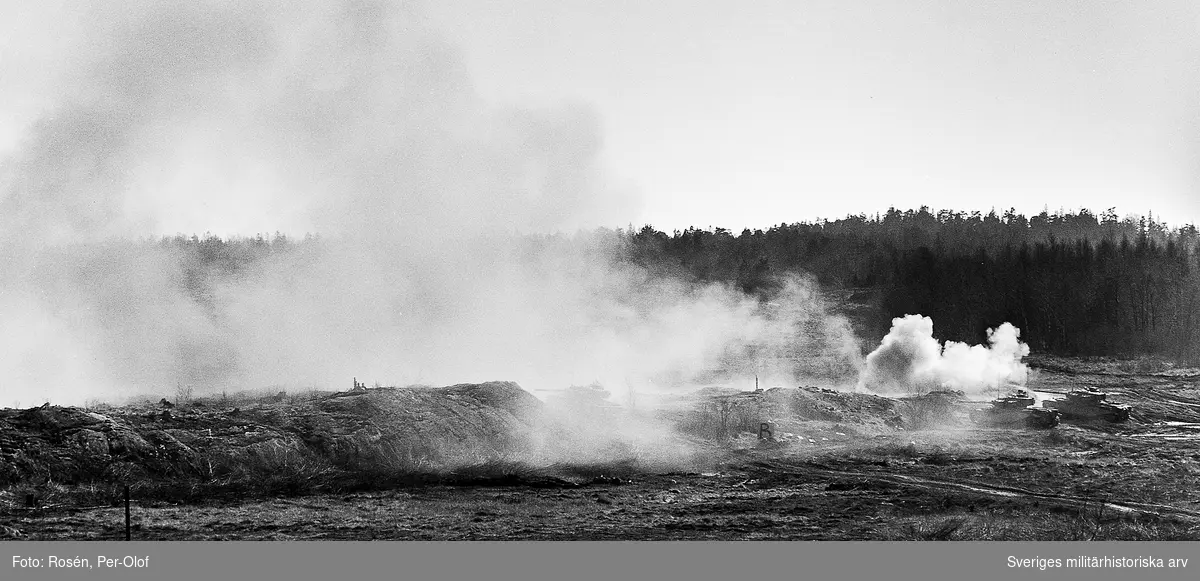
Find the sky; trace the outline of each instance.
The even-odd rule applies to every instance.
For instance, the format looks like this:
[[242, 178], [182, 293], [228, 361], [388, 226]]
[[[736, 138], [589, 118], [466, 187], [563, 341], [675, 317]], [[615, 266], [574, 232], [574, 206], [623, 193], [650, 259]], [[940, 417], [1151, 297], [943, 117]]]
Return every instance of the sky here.
[[[458, 59], [474, 97], [502, 106], [561, 108], [597, 126], [594, 138], [616, 202], [571, 226], [645, 224], [666, 230], [695, 227], [764, 228], [774, 224], [882, 212], [891, 207], [1036, 212], [1084, 209], [1153, 215], [1171, 224], [1200, 223], [1200, 7], [1186, 0], [1032, 2], [861, 1], [681, 0], [588, 2], [583, 0], [436, 0], [414, 8], [445, 39], [450, 59]], [[19, 150], [32, 129], [87, 83], [77, 79], [98, 36], [91, 18], [66, 0], [39, 2], [0, 1], [0, 157]], [[156, 188], [177, 190], [150, 229], [228, 233], [276, 229], [302, 231], [314, 225], [299, 217], [304, 200], [288, 198], [272, 167], [257, 166], [224, 175], [184, 155], [167, 158], [154, 172]]]
[[682, 0], [589, 2], [584, 0], [430, 1], [427, 15], [459, 45], [480, 93], [497, 100], [574, 100], [594, 106], [602, 120], [605, 162], [642, 192], [641, 219], [663, 229], [715, 226], [741, 228], [922, 206], [984, 211], [1014, 207], [1025, 214], [1082, 208], [1154, 215], [1170, 223], [1200, 222], [1200, 4], [1186, 0], [953, 2], [933, 0], [893, 1]]

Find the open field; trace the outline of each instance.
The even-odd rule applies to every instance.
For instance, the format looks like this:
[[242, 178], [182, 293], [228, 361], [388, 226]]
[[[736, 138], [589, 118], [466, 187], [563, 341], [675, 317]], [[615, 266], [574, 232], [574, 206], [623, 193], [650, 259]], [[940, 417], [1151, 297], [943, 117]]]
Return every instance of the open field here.
[[[208, 539], [399, 539], [454, 540], [696, 539], [1133, 540], [1200, 539], [1200, 374], [1111, 362], [1036, 358], [1032, 389], [1050, 394], [1089, 384], [1110, 391], [1112, 401], [1134, 405], [1132, 419], [1124, 424], [1061, 425], [1049, 430], [977, 428], [965, 416], [980, 403], [957, 399], [933, 417], [914, 402], [806, 388], [692, 398], [656, 418], [691, 447], [686, 462], [651, 464], [634, 447], [603, 461], [540, 463], [512, 460], [496, 442], [525, 447], [519, 428], [520, 414], [468, 417], [471, 406], [444, 405], [442, 411], [460, 415], [461, 432], [451, 439], [474, 446], [486, 442], [493, 455], [428, 449], [438, 441], [399, 431], [432, 402], [406, 392], [299, 396], [242, 405], [232, 421], [227, 409], [209, 403], [185, 411], [175, 407], [168, 421], [141, 408], [110, 409], [101, 414], [114, 424], [111, 434], [171, 434], [180, 446], [134, 480], [134, 538], [159, 540]], [[111, 465], [92, 478], [75, 468], [74, 482], [33, 474], [19, 477], [10, 445], [29, 431], [9, 409], [0, 437], [10, 481], [1, 493], [0, 534], [21, 539], [122, 539], [124, 510], [115, 503], [121, 480]], [[376, 457], [375, 472], [365, 473], [368, 456], [346, 463], [347, 443], [390, 442], [391, 434], [425, 446], [424, 451]], [[715, 436], [712, 414], [722, 396], [745, 404], [729, 406], [720, 427], [733, 437]], [[763, 442], [743, 429], [751, 422], [771, 421], [777, 441]], [[319, 442], [319, 425], [334, 417], [341, 432]], [[288, 454], [246, 456], [255, 445]], [[450, 400], [469, 401], [475, 392], [461, 387]], [[222, 468], [198, 466], [215, 458], [234, 463]], [[27, 494], [35, 494], [37, 507], [23, 506]], [[395, 423], [378, 419], [386, 412], [397, 416]], [[455, 467], [437, 468], [453, 456]], [[334, 457], [313, 452], [337, 449]], [[443, 425], [425, 418], [430, 429]]]

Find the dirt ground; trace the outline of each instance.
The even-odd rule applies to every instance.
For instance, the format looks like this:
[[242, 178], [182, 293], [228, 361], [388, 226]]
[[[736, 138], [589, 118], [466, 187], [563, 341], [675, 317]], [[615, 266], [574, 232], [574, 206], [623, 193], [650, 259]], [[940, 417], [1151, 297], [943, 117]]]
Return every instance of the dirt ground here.
[[[305, 539], [380, 540], [766, 540], [805, 539], [838, 540], [1137, 540], [1200, 539], [1200, 375], [1186, 371], [1121, 370], [1086, 362], [1043, 361], [1029, 387], [1050, 395], [1089, 384], [1110, 391], [1112, 401], [1134, 405], [1133, 419], [1124, 424], [1063, 424], [1048, 430], [970, 427], [859, 433], [826, 421], [797, 424], [795, 438], [765, 445], [747, 437], [713, 449], [710, 465], [701, 471], [647, 473], [614, 467], [611, 474], [594, 474], [584, 479], [516, 479], [465, 486], [439, 484], [340, 494], [313, 494], [274, 498], [225, 498], [182, 503], [142, 501], [133, 504], [133, 538], [149, 540], [301, 540]], [[119, 506], [31, 508], [8, 507], [2, 515], [5, 528], [25, 539], [122, 539], [125, 513]]]

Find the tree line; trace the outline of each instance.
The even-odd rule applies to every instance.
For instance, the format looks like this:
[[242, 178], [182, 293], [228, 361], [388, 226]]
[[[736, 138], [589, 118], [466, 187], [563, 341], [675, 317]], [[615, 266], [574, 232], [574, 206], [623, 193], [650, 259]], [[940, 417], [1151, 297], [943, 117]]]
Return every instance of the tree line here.
[[[1003, 214], [922, 209], [902, 211], [894, 209], [880, 215], [794, 223], [736, 233], [723, 228], [689, 229], [667, 233], [654, 228], [600, 229], [575, 235], [523, 236], [514, 242], [524, 252], [540, 252], [570, 245], [646, 270], [647, 276], [730, 284], [768, 301], [779, 287], [782, 274], [811, 274], [827, 289], [855, 290], [854, 296], [870, 304], [853, 318], [858, 331], [870, 344], [887, 332], [892, 318], [916, 312], [933, 318], [938, 339], [983, 343], [988, 329], [1008, 321], [1022, 329], [1022, 338], [1037, 352], [1066, 355], [1157, 355], [1200, 365], [1200, 233], [1194, 225], [1170, 226], [1152, 216], [1119, 218], [1111, 209], [1096, 216], [1089, 211], [1042, 213], [1028, 218], [1011, 209]], [[159, 243], [185, 252], [189, 284], [200, 286], [214, 272], [233, 276], [268, 255], [321, 244], [319, 236], [296, 240], [277, 234], [232, 239], [204, 236], [162, 238]]]
[[1028, 218], [1012, 210], [1002, 215], [921, 210], [892, 210], [878, 216], [857, 215], [838, 220], [785, 224], [762, 230], [689, 229], [666, 234], [649, 226], [625, 232], [627, 259], [665, 275], [684, 276], [701, 281], [728, 281], [739, 285], [746, 292], [770, 296], [779, 274], [800, 271], [814, 274], [825, 287], [867, 290], [873, 306], [855, 324], [865, 337], [882, 337], [892, 318], [916, 312], [933, 318], [938, 339], [984, 343], [987, 330], [1007, 321], [1022, 329], [1022, 338], [1037, 352], [1067, 355], [1159, 355], [1195, 365], [1200, 362], [1200, 236], [1195, 225], [1172, 227], [1149, 216], [1118, 219], [1112, 209], [1098, 216], [1086, 211], [1045, 213]]

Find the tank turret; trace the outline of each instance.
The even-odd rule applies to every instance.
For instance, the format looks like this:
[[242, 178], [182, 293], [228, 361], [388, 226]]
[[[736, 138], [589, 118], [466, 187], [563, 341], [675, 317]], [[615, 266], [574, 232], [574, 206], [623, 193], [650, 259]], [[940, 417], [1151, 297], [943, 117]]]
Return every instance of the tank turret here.
[[1060, 415], [1057, 410], [1035, 407], [1036, 398], [1024, 388], [1017, 388], [1007, 395], [993, 400], [988, 407], [975, 410], [970, 416], [977, 424], [1001, 427], [1014, 427], [1023, 426], [1033, 428], [1052, 428], [1059, 423]]
[[1065, 420], [1123, 422], [1129, 420], [1131, 408], [1127, 405], [1117, 404], [1107, 401], [1108, 394], [1091, 388], [1069, 391], [1063, 399], [1047, 402], [1046, 406], [1059, 411]]

